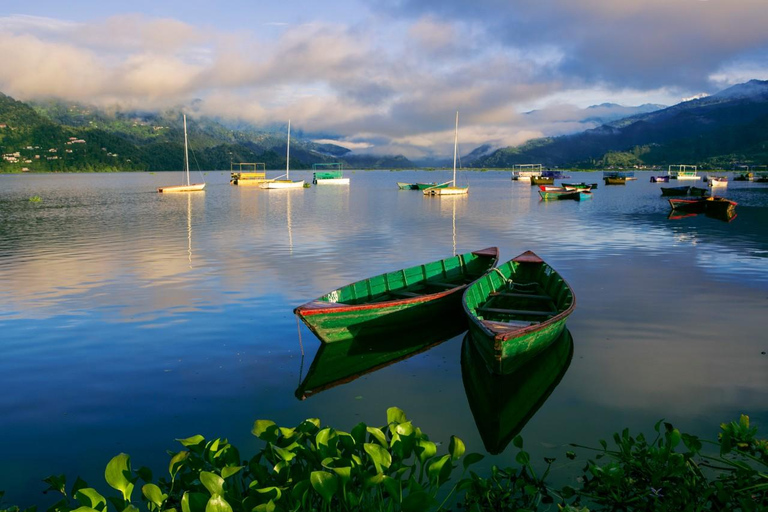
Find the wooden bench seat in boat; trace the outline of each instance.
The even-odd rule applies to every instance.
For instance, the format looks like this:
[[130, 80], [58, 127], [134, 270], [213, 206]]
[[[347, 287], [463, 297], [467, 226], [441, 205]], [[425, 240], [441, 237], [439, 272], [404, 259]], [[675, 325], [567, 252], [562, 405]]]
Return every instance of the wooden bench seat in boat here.
[[542, 295], [521, 293], [507, 292], [493, 292], [489, 296], [496, 297], [526, 298], [541, 300], [553, 300], [549, 295]]
[[540, 322], [532, 322], [513, 320], [505, 321], [481, 320], [482, 324], [492, 331], [508, 330], [511, 327], [518, 327], [522, 329], [531, 325], [537, 324]]
[[514, 315], [546, 316], [553, 316], [558, 312], [554, 311], [537, 311], [525, 310], [509, 309], [497, 308], [479, 307], [475, 310], [480, 313], [492, 313]]

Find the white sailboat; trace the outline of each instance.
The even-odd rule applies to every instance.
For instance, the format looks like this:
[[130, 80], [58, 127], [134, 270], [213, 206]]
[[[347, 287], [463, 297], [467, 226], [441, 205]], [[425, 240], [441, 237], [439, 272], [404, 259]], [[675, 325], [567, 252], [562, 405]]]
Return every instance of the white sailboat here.
[[273, 180], [261, 183], [259, 186], [264, 189], [288, 189], [303, 188], [305, 182], [304, 180], [298, 181], [291, 181], [289, 175], [290, 141], [290, 119], [288, 122], [288, 140], [287, 145], [286, 168], [285, 179], [281, 180], [281, 176]]
[[201, 191], [205, 188], [205, 183], [194, 184], [190, 183], [189, 160], [188, 155], [188, 141], [187, 134], [186, 115], [183, 115], [184, 138], [185, 158], [185, 166], [186, 184], [182, 185], [163, 187], [158, 188], [158, 192], [162, 193], [173, 192], [180, 192]]
[[436, 187], [424, 189], [422, 194], [431, 196], [440, 195], [461, 195], [468, 194], [468, 187], [456, 187], [456, 169], [458, 145], [458, 120], [459, 114], [457, 110], [456, 115], [454, 149], [453, 168], [453, 179], [449, 182], [451, 185], [447, 187], [439, 188]]

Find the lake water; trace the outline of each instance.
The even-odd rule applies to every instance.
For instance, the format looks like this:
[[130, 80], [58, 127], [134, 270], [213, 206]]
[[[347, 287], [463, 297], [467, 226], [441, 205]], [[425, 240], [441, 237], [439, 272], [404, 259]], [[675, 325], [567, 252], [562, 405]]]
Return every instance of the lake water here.
[[[260, 444], [249, 432], [255, 419], [268, 418], [290, 427], [311, 416], [344, 431], [363, 421], [376, 426], [386, 423], [386, 407], [397, 405], [436, 442], [460, 436], [470, 451], [486, 452], [461, 376], [462, 335], [352, 381], [299, 400], [293, 395], [310, 368], [320, 343], [291, 313], [294, 307], [354, 280], [490, 246], [499, 246], [502, 262], [532, 249], [565, 277], [575, 291], [578, 306], [568, 321], [574, 352], [562, 379], [521, 431], [534, 456], [556, 456], [561, 463], [569, 442], [592, 444], [625, 427], [648, 432], [661, 417], [687, 431], [715, 439], [718, 424], [746, 413], [768, 433], [768, 184], [732, 181], [720, 194], [740, 203], [732, 223], [701, 216], [668, 220], [669, 205], [645, 172], [624, 186], [603, 186], [598, 173], [572, 173], [571, 181], [601, 182], [592, 200], [542, 202], [530, 184], [512, 181], [505, 172], [461, 173], [471, 192], [467, 197], [430, 197], [396, 188], [397, 181], [439, 181], [451, 178], [445, 171], [347, 171], [351, 185], [283, 191], [228, 185], [228, 172], [208, 172], [206, 192], [183, 195], [158, 194], [155, 187], [181, 183], [181, 173], [0, 175], [0, 440], [0, 489], [6, 490], [5, 502], [25, 506], [50, 503], [42, 478], [66, 472], [70, 486], [78, 474], [104, 492], [103, 468], [119, 452], [131, 454], [133, 467], [148, 466], [161, 476], [168, 466], [166, 451], [180, 449], [174, 439], [195, 435], [229, 438], [249, 458]], [[481, 464], [511, 464], [515, 450], [510, 446]], [[311, 180], [311, 173], [298, 171], [291, 177]], [[507, 385], [525, 390], [524, 378]]]

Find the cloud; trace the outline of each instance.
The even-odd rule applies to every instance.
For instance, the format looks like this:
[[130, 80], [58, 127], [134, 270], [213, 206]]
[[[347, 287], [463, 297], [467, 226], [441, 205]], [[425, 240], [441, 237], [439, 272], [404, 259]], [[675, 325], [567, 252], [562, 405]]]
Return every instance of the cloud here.
[[[173, 19], [124, 14], [80, 23], [29, 16], [0, 17], [0, 90], [22, 100], [50, 96], [108, 107], [161, 109], [202, 99], [199, 113], [266, 124], [292, 119], [296, 127], [313, 137], [353, 142], [355, 152], [394, 153], [400, 151], [411, 157], [452, 152], [452, 113], [461, 111], [462, 144], [514, 145], [539, 134], [554, 135], [580, 129], [578, 108], [607, 101], [635, 105], [650, 102], [672, 104], [684, 96], [713, 91], [735, 77], [766, 76], [768, 36], [761, 28], [768, 21], [760, 0], [739, 0], [740, 9], [726, 8], [718, 2], [589, 0], [575, 4], [562, 0], [508, 4], [499, 0], [481, 0], [470, 5], [455, 1], [377, 1], [373, 14], [350, 24], [318, 22], [291, 25], [268, 21], [270, 31], [223, 31], [211, 26], [194, 25]], [[533, 109], [542, 110], [536, 117], [520, 114]]]
[[459, 0], [432, 1], [414, 0], [381, 0], [374, 5], [392, 16], [419, 19], [426, 17], [446, 23], [456, 20], [481, 24], [486, 32], [508, 48], [515, 49], [552, 45], [562, 50], [565, 56], [561, 72], [590, 81], [598, 80], [622, 87], [656, 88], [663, 86], [701, 87], [710, 86], [708, 77], [716, 69], [756, 47], [766, 47], [768, 33], [764, 28], [768, 22], [768, 11], [763, 0], [738, 0], [734, 2], [696, 2], [689, 0], [589, 0], [578, 2], [567, 0], [543, 0], [539, 2], [504, 2], [497, 0], [479, 0], [470, 4]]

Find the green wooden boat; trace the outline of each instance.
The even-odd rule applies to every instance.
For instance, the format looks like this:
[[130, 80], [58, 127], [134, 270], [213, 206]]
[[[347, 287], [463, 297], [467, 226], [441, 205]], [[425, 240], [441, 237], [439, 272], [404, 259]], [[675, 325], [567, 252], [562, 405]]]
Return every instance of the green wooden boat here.
[[303, 400], [318, 393], [353, 381], [358, 378], [422, 353], [446, 341], [459, 335], [466, 330], [466, 321], [461, 315], [453, 318], [448, 318], [434, 326], [423, 327], [418, 330], [406, 332], [400, 335], [380, 338], [374, 342], [370, 340], [362, 341], [355, 339], [326, 344], [321, 344], [306, 375], [295, 392], [296, 398]]
[[492, 247], [376, 276], [349, 284], [296, 308], [294, 312], [323, 343], [330, 343], [356, 338], [385, 336], [408, 331], [420, 326], [442, 322], [449, 316], [462, 316], [461, 296], [467, 285], [482, 276], [497, 264], [498, 258], [498, 248]]
[[575, 308], [575, 297], [569, 285], [556, 271], [531, 251], [527, 251], [490, 272], [469, 286], [463, 296], [463, 306], [469, 321], [469, 331], [477, 349], [493, 373], [510, 374], [532, 357], [546, 349], [563, 331], [567, 318]]
[[434, 182], [422, 183], [410, 183], [398, 182], [397, 184], [400, 190], [415, 190], [438, 189], [447, 188], [450, 184], [450, 182], [442, 183], [439, 184]]
[[539, 194], [542, 200], [569, 200], [574, 199], [579, 200], [581, 191], [577, 190], [568, 190], [564, 188], [557, 188], [559, 189], [539, 190]]
[[461, 368], [463, 384], [470, 408], [486, 450], [491, 454], [501, 453], [515, 436], [520, 432], [546, 401], [564, 376], [571, 362], [573, 353], [573, 341], [567, 327], [554, 342], [520, 369], [508, 375], [500, 375], [489, 372], [485, 364], [468, 335], [464, 338], [461, 355]]

